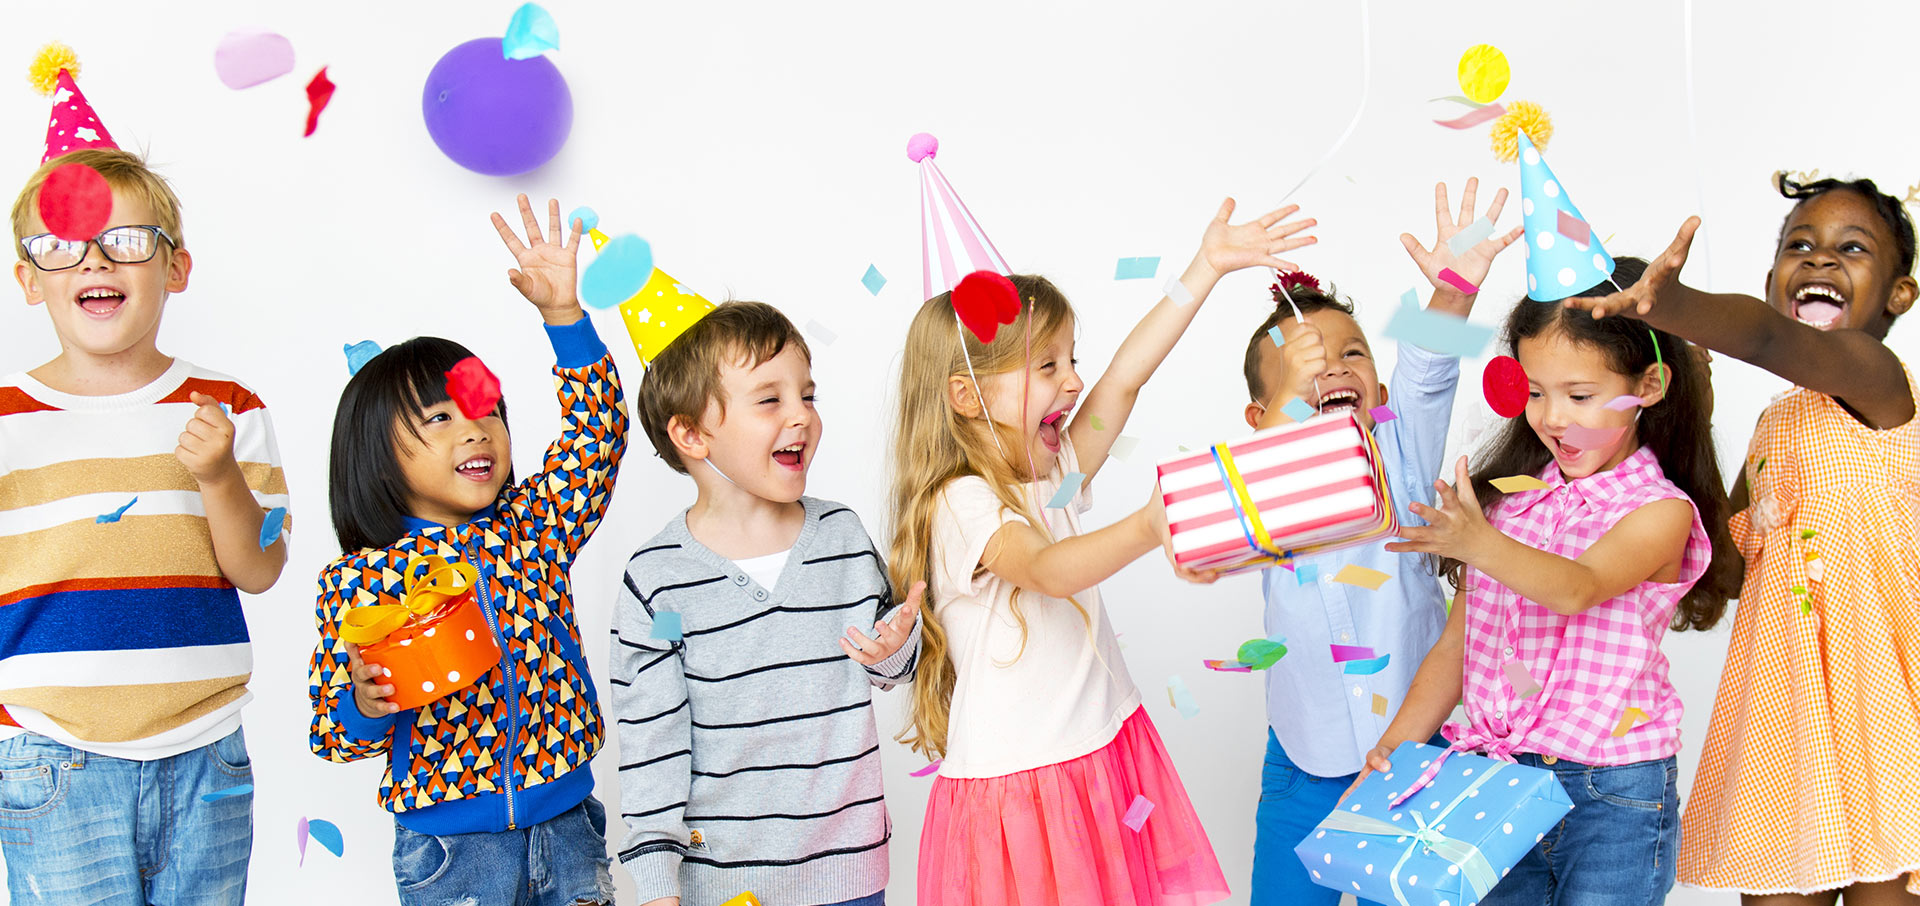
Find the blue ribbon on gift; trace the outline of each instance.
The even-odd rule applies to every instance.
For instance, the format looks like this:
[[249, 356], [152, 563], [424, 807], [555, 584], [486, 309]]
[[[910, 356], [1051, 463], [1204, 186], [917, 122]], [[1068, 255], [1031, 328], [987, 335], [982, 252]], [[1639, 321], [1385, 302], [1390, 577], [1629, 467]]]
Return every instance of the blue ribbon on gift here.
[[[1234, 468], [1231, 451], [1226, 444], [1217, 444], [1210, 449], [1231, 505], [1242, 529], [1249, 548], [1265, 555], [1277, 563], [1283, 563], [1292, 557], [1292, 550], [1279, 550], [1261, 543], [1239, 493], [1246, 485], [1239, 479], [1238, 469]], [[1251, 518], [1258, 519], [1258, 514], [1254, 513]]]
[[[1424, 849], [1432, 851], [1459, 868], [1473, 891], [1470, 901], [1477, 901], [1496, 885], [1499, 879], [1490, 862], [1474, 845], [1447, 836], [1430, 825], [1424, 814], [1416, 810], [1411, 813], [1418, 827], [1417, 832], [1376, 818], [1338, 810], [1321, 822], [1320, 829], [1350, 832], [1371, 836], [1411, 838], [1411, 842], [1395, 864], [1389, 875], [1393, 893], [1400, 906], [1411, 906], [1400, 886], [1400, 871], [1416, 850]], [[1486, 772], [1431, 818], [1431, 825], [1437, 825], [1484, 784], [1508, 765], [1497, 761]]]

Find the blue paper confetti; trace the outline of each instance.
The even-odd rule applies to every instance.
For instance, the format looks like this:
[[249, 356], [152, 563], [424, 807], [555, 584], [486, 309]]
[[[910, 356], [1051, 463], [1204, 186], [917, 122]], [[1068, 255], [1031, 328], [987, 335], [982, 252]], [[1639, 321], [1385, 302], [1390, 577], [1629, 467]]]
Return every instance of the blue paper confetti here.
[[649, 638], [656, 640], [677, 641], [682, 640], [682, 614], [678, 612], [664, 611], [655, 613]]
[[633, 296], [647, 283], [653, 273], [653, 256], [648, 242], [635, 234], [624, 234], [613, 238], [604, 246], [582, 276], [579, 295], [582, 301], [595, 308], [611, 308]]
[[1200, 709], [1192, 694], [1180, 676], [1174, 675], [1169, 678], [1168, 687], [1169, 696], [1172, 703], [1185, 719], [1191, 719], [1198, 715]]
[[274, 507], [267, 512], [263, 519], [258, 540], [261, 550], [266, 550], [281, 537], [285, 529], [287, 510], [283, 507]]
[[871, 294], [877, 296], [887, 282], [886, 278], [878, 271], [876, 266], [870, 265], [861, 281]]
[[309, 819], [307, 826], [308, 835], [337, 857], [344, 854], [344, 842], [342, 833], [337, 826], [330, 822], [322, 819]]
[[1282, 407], [1282, 412], [1296, 422], [1303, 422], [1315, 416], [1317, 412], [1314, 407], [1306, 403], [1303, 399], [1295, 398]]
[[1472, 324], [1460, 317], [1426, 310], [1419, 308], [1417, 294], [1411, 288], [1402, 297], [1402, 306], [1395, 311], [1383, 333], [1389, 338], [1410, 343], [1440, 354], [1468, 358], [1480, 356], [1494, 337], [1494, 328]]
[[1477, 219], [1467, 227], [1458, 232], [1445, 242], [1455, 259], [1464, 256], [1473, 249], [1472, 248], [1492, 235], [1493, 223], [1484, 216]]
[[1069, 505], [1085, 480], [1085, 474], [1078, 472], [1070, 472], [1063, 476], [1061, 484], [1059, 488], [1046, 505], [1046, 509], [1063, 509]]
[[382, 347], [376, 342], [369, 340], [364, 340], [353, 344], [343, 345], [343, 351], [346, 357], [350, 376], [355, 375], [369, 361], [382, 352]]
[[1156, 275], [1161, 258], [1156, 257], [1134, 257], [1118, 259], [1115, 274], [1115, 280], [1144, 279], [1151, 279]]
[[122, 517], [138, 500], [137, 496], [114, 511], [96, 516], [96, 524], [117, 523]]
[[1295, 572], [1298, 585], [1303, 586], [1311, 585], [1319, 579], [1319, 570], [1316, 564], [1300, 563], [1295, 566]]
[[1273, 343], [1276, 347], [1284, 347], [1285, 343], [1285, 338], [1278, 325], [1268, 328], [1267, 333]]
[[1382, 654], [1375, 658], [1362, 660], [1347, 661], [1343, 663], [1343, 673], [1353, 675], [1371, 675], [1380, 672], [1389, 662], [1391, 654]]
[[249, 784], [242, 784], [237, 786], [226, 788], [205, 794], [200, 797], [203, 802], [212, 802], [220, 799], [247, 794], [253, 792], [253, 786]]
[[567, 216], [566, 228], [570, 230], [572, 223], [576, 220], [581, 221], [581, 229], [583, 233], [596, 229], [599, 223], [599, 218], [596, 211], [588, 206], [578, 206]]
[[502, 40], [502, 50], [505, 60], [525, 60], [559, 48], [559, 38], [557, 24], [551, 15], [538, 4], [529, 2], [522, 5], [513, 14]]

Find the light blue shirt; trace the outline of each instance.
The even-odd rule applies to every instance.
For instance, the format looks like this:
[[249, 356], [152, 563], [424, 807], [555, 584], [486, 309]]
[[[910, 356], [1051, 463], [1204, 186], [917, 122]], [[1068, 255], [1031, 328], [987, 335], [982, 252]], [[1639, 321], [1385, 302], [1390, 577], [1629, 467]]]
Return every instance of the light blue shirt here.
[[[1399, 707], [1423, 658], [1442, 633], [1446, 617], [1443, 589], [1426, 554], [1386, 552], [1388, 538], [1362, 546], [1299, 558], [1293, 571], [1277, 567], [1262, 571], [1266, 629], [1270, 638], [1285, 637], [1288, 653], [1266, 671], [1269, 723], [1289, 759], [1312, 775], [1332, 777], [1358, 772]], [[1386, 401], [1398, 417], [1373, 429], [1401, 524], [1424, 524], [1407, 510], [1411, 501], [1433, 504], [1432, 483], [1439, 475], [1459, 372], [1459, 360], [1401, 342]], [[1371, 675], [1346, 674], [1332, 659], [1331, 644], [1367, 646], [1391, 657], [1386, 667]], [[1331, 581], [1347, 563], [1375, 569], [1391, 576], [1377, 591]], [[1385, 697], [1384, 715], [1374, 714], [1375, 695]], [[1302, 569], [1319, 575], [1303, 585], [1298, 579]]]

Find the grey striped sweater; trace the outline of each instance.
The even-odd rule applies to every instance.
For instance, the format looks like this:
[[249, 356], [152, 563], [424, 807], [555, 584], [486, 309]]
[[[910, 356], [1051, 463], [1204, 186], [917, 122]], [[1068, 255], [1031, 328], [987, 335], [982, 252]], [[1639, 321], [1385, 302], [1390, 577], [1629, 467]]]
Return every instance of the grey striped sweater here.
[[[871, 707], [871, 690], [910, 679], [917, 656], [920, 626], [895, 656], [869, 669], [848, 658], [837, 643], [849, 626], [871, 633], [874, 621], [894, 603], [884, 564], [855, 512], [839, 504], [802, 497], [807, 518], [774, 589], [763, 588], [734, 563], [694, 540], [681, 513], [631, 558], [615, 613], [610, 678], [620, 752], [621, 810], [628, 829], [619, 856], [636, 882], [640, 902], [677, 894], [684, 906], [712, 906], [751, 889], [765, 906], [815, 906], [865, 897], [886, 887], [890, 822], [884, 805], [878, 733]], [[680, 616], [681, 639], [655, 638], [654, 626], [663, 612]]]

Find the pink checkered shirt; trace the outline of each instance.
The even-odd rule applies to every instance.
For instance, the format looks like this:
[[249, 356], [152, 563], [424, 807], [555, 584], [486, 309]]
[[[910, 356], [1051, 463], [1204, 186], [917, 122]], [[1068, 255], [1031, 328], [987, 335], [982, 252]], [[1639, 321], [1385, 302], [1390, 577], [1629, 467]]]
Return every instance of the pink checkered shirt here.
[[[1668, 757], [1679, 752], [1682, 706], [1660, 645], [1680, 599], [1704, 573], [1711, 559], [1711, 545], [1696, 509], [1678, 583], [1645, 582], [1576, 616], [1564, 616], [1529, 601], [1473, 569], [1466, 570], [1466, 638], [1464, 697], [1468, 725], [1450, 724], [1443, 730], [1456, 749], [1485, 751], [1498, 758], [1525, 751], [1591, 765], [1618, 765]], [[1612, 470], [1568, 482], [1551, 462], [1538, 476], [1551, 487], [1506, 495], [1488, 514], [1491, 525], [1524, 544], [1575, 559], [1636, 508], [1665, 498], [1691, 499], [1665, 477], [1653, 453], [1643, 446]], [[1516, 695], [1505, 665], [1510, 661], [1522, 665], [1542, 690], [1525, 698]], [[1648, 718], [1618, 737], [1612, 735], [1629, 706], [1640, 709]]]

